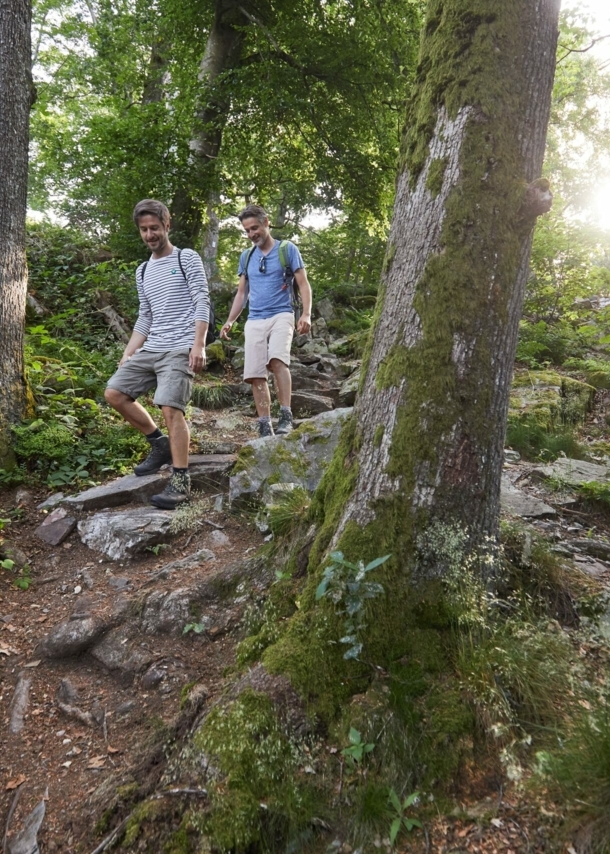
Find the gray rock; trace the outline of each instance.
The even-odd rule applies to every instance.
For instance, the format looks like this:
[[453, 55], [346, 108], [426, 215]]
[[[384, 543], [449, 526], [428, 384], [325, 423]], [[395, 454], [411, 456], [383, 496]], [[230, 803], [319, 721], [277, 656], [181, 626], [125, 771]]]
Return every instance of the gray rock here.
[[340, 387], [339, 394], [339, 404], [342, 406], [353, 406], [355, 402], [356, 397], [360, 382], [361, 373], [359, 368], [344, 380]]
[[321, 354], [318, 360], [317, 367], [320, 373], [333, 377], [342, 377], [342, 363], [338, 357], [330, 354]]
[[23, 821], [21, 829], [8, 843], [8, 850], [9, 854], [39, 854], [40, 850], [37, 837], [45, 815], [46, 809], [45, 801], [41, 800], [31, 812], [26, 817]]
[[48, 510], [56, 506], [61, 503], [64, 497], [63, 492], [54, 492], [53, 495], [49, 495], [42, 503], [37, 505], [37, 510]]
[[314, 312], [319, 318], [323, 318], [327, 323], [336, 318], [336, 310], [331, 300], [327, 296], [314, 304]]
[[29, 557], [21, 549], [14, 545], [6, 543], [3, 543], [0, 549], [0, 559], [7, 559], [12, 560], [15, 568], [20, 569], [27, 565], [29, 562]]
[[501, 485], [501, 508], [505, 512], [522, 517], [535, 518], [546, 517], [556, 515], [554, 508], [546, 504], [542, 501], [532, 496], [527, 495], [512, 484], [506, 475], [503, 474]]
[[325, 341], [319, 338], [313, 338], [306, 342], [300, 349], [300, 355], [319, 355], [328, 353], [329, 348]]
[[63, 678], [60, 683], [57, 693], [57, 699], [64, 704], [75, 705], [79, 698], [78, 690], [76, 688], [68, 678]]
[[245, 360], [244, 352], [245, 352], [243, 347], [238, 347], [235, 352], [231, 360], [231, 366], [238, 370], [242, 369], [244, 365], [244, 358]]
[[158, 686], [161, 683], [165, 676], [165, 672], [154, 665], [152, 665], [143, 676], [141, 682], [141, 686], [144, 690], [148, 690]]
[[133, 681], [134, 675], [143, 671], [150, 665], [153, 659], [153, 654], [139, 646], [140, 634], [131, 628], [120, 626], [110, 631], [91, 647], [90, 653], [95, 659], [111, 672], [119, 672], [121, 679], [124, 683], [129, 684]]
[[209, 561], [215, 560], [215, 553], [207, 549], [201, 549], [196, 552], [186, 556], [178, 560], [170, 562], [162, 567], [156, 574], [157, 577], [164, 578], [168, 577], [173, 573], [192, 569], [202, 565]]
[[315, 371], [317, 376], [315, 377], [297, 374], [292, 376], [292, 385], [293, 395], [295, 391], [317, 392], [324, 394], [328, 388], [329, 384], [327, 379], [326, 382], [323, 377], [319, 372]]
[[110, 587], [117, 590], [126, 590], [131, 584], [131, 579], [124, 577], [111, 577], [108, 582]]
[[22, 487], [16, 490], [15, 497], [15, 505], [29, 505], [32, 501], [33, 497], [32, 492]]
[[210, 541], [212, 542], [214, 546], [219, 547], [226, 546], [230, 544], [230, 540], [228, 536], [219, 530], [213, 530], [209, 536]]
[[330, 411], [336, 406], [332, 397], [306, 392], [297, 391], [292, 393], [291, 404], [293, 412], [296, 417], [307, 417]]
[[100, 513], [77, 524], [82, 542], [93, 550], [101, 552], [113, 560], [121, 560], [143, 551], [146, 547], [160, 543], [169, 538], [169, 529], [173, 513], [152, 508], [138, 508], [117, 513]]
[[32, 680], [30, 675], [27, 671], [23, 671], [18, 674], [18, 679], [9, 709], [9, 734], [16, 735], [20, 733], [24, 726], [24, 717], [27, 711], [29, 700], [29, 693]]
[[134, 502], [147, 502], [151, 496], [163, 490], [166, 479], [169, 475], [169, 470], [141, 477], [132, 474], [114, 480], [97, 487], [93, 487], [81, 493], [64, 499], [63, 504], [72, 509], [80, 511], [90, 511], [115, 507]]
[[76, 527], [77, 521], [74, 517], [66, 515], [68, 512], [65, 507], [57, 507], [51, 512], [34, 532], [37, 537], [50, 545], [55, 546], [60, 544], [73, 532]]
[[144, 632], [155, 634], [181, 635], [185, 625], [192, 621], [191, 604], [197, 601], [197, 592], [192, 588], [179, 588], [168, 593], [161, 591], [154, 591], [146, 599], [141, 619], [141, 627]]
[[261, 498], [270, 477], [277, 482], [299, 484], [311, 492], [315, 490], [336, 447], [341, 429], [345, 421], [351, 414], [351, 409], [337, 409], [308, 420], [297, 430], [287, 437], [279, 436], [251, 441], [244, 446], [251, 449], [251, 454], [243, 456], [245, 468], [230, 478], [230, 498], [232, 502]]
[[312, 322], [311, 330], [311, 334], [314, 339], [320, 339], [328, 344], [330, 337], [328, 326], [326, 321], [322, 316]]
[[577, 547], [581, 551], [586, 554], [605, 561], [610, 561], [610, 543], [589, 538], [584, 538], [580, 539], [572, 540], [572, 545]]
[[50, 659], [58, 659], [71, 657], [83, 653], [96, 643], [111, 627], [113, 623], [92, 617], [88, 617], [80, 620], [68, 620], [57, 625], [51, 631], [36, 647], [36, 655]]
[[338, 373], [342, 378], [346, 378], [352, 374], [356, 371], [361, 367], [361, 360], [349, 360], [339, 362], [337, 368]]
[[559, 458], [550, 465], [536, 469], [535, 472], [541, 473], [544, 477], [550, 477], [559, 479], [571, 485], [578, 485], [582, 483], [592, 481], [607, 482], [610, 474], [610, 467], [596, 464], [580, 460], [575, 460], [568, 458]]
[[574, 555], [574, 563], [578, 568], [594, 578], [601, 578], [610, 574], [610, 568], [594, 558], [583, 555]]
[[295, 334], [293, 339], [293, 343], [295, 347], [299, 348], [309, 341], [311, 337], [309, 334]]
[[228, 454], [202, 455], [190, 455], [189, 460], [189, 471], [192, 489], [206, 493], [217, 492], [219, 488], [223, 490], [228, 489], [229, 481], [229, 474], [236, 460], [236, 454]]
[[124, 702], [117, 707], [114, 714], [118, 717], [122, 717], [126, 716], [132, 712], [136, 707], [136, 700], [129, 700]]

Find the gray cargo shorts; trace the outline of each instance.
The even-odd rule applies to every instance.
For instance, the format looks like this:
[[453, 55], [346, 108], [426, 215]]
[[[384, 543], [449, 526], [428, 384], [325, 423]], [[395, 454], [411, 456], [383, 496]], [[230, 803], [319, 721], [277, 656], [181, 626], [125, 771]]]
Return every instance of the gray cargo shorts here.
[[190, 348], [181, 350], [162, 352], [138, 351], [123, 364], [108, 381], [107, 387], [121, 392], [134, 399], [156, 388], [153, 401], [158, 407], [167, 406], [184, 411], [191, 396], [194, 373], [189, 366], [189, 358]]

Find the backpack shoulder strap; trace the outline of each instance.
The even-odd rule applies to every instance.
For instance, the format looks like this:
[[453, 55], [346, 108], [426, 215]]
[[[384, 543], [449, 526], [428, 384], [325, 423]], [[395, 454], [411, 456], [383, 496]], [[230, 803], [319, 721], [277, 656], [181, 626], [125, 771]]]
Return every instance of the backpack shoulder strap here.
[[289, 241], [284, 239], [280, 241], [279, 250], [279, 257], [282, 268], [289, 268], [290, 266], [288, 258], [288, 247]]
[[248, 282], [248, 267], [252, 256], [255, 250], [256, 246], [254, 245], [248, 250], [248, 253], [244, 269], [244, 276]]
[[185, 280], [187, 280], [187, 277], [185, 273], [181, 258], [182, 249], [178, 248], [177, 253], [178, 264], [182, 275]]
[[[148, 264], [148, 260], [144, 261], [140, 268], [140, 283], [143, 285], [145, 272]], [[137, 277], [137, 270], [136, 272], [136, 279]]]

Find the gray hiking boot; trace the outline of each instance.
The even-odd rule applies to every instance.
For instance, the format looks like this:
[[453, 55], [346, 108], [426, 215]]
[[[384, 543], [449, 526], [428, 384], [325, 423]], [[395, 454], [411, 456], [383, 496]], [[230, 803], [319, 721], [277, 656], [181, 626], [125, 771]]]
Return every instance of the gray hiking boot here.
[[280, 412], [280, 416], [275, 430], [276, 434], [287, 434], [291, 432], [293, 428], [293, 419], [292, 412], [282, 409]]
[[189, 472], [173, 472], [167, 485], [162, 493], [152, 496], [150, 500], [152, 504], [158, 508], [172, 510], [189, 500], [191, 484]]
[[168, 436], [163, 436], [150, 442], [151, 446], [151, 450], [146, 459], [134, 468], [134, 473], [138, 476], [143, 476], [157, 472], [164, 465], [172, 462], [172, 457], [169, 440]]
[[263, 421], [259, 420], [258, 423], [259, 437], [270, 437], [274, 436], [273, 428], [270, 420]]

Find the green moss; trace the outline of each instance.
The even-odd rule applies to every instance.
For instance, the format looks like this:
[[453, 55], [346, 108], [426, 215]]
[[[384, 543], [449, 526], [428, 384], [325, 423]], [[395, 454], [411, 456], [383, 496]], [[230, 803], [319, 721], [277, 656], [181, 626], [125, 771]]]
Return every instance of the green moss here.
[[218, 340], [211, 344], [207, 345], [205, 349], [208, 362], [212, 363], [216, 362], [223, 363], [226, 359], [226, 355], [222, 341]]
[[306, 477], [308, 470], [307, 460], [302, 455], [295, 451], [291, 451], [284, 442], [279, 442], [269, 457], [269, 463], [279, 469], [286, 464], [297, 477]]
[[383, 263], [382, 271], [385, 275], [390, 269], [396, 252], [396, 248], [395, 244], [389, 241], [386, 250]]
[[237, 459], [231, 473], [236, 474], [240, 472], [250, 470], [255, 461], [256, 456], [254, 449], [251, 445], [245, 445], [238, 451]]
[[549, 431], [566, 426], [583, 423], [593, 404], [596, 390], [593, 386], [570, 377], [551, 371], [516, 371], [513, 381], [509, 409], [509, 417], [513, 423], [523, 421]]
[[143, 823], [154, 820], [163, 810], [163, 805], [157, 801], [144, 801], [135, 808], [130, 817], [127, 823], [124, 837], [122, 843], [122, 847], [128, 847], [134, 844], [141, 832]]
[[181, 710], [187, 705], [190, 693], [193, 687], [197, 684], [197, 679], [187, 683], [182, 687], [180, 694], [180, 708]]
[[380, 447], [385, 431], [385, 425], [378, 425], [375, 432], [373, 439], [373, 443], [375, 447]]
[[306, 434], [316, 433], [317, 429], [315, 424], [310, 420], [306, 420], [285, 437], [285, 441], [292, 442], [297, 442]]
[[245, 850], [250, 846], [269, 847], [269, 840], [265, 838], [266, 830], [271, 824], [276, 841], [294, 833], [296, 827], [304, 827], [312, 818], [311, 803], [297, 773], [303, 757], [301, 744], [286, 734], [277, 719], [271, 702], [267, 696], [253, 691], [247, 691], [226, 706], [218, 706], [210, 712], [194, 739], [195, 743], [213, 762], [223, 775], [223, 781], [209, 787], [210, 809], [203, 821], [203, 828], [215, 846], [222, 850]]
[[437, 158], [431, 162], [426, 182], [426, 187], [432, 196], [432, 198], [436, 198], [440, 194], [442, 187], [444, 175], [448, 164], [448, 158]]

